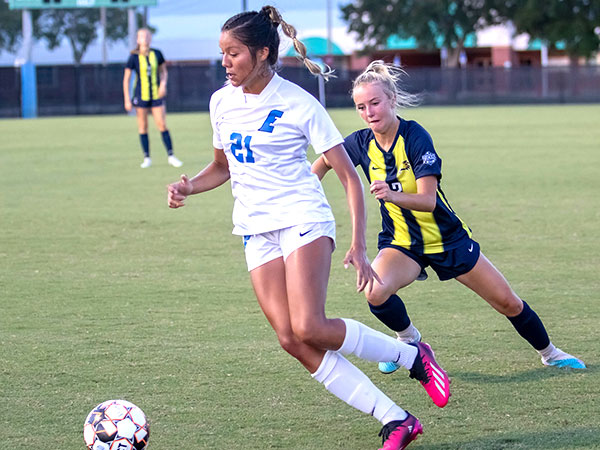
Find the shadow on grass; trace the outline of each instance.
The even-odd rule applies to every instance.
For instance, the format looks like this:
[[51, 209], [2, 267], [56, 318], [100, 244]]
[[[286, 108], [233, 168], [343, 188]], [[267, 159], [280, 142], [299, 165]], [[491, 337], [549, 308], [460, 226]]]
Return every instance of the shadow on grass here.
[[419, 448], [430, 450], [493, 450], [516, 449], [584, 449], [600, 448], [600, 428], [567, 428], [551, 432], [522, 433], [498, 436], [484, 436], [480, 438], [464, 442], [442, 443], [429, 446], [422, 440], [423, 446], [415, 446], [415, 450]]
[[466, 382], [479, 383], [501, 383], [522, 382], [533, 381], [570, 376], [581, 374], [594, 373], [598, 372], [598, 366], [593, 365], [584, 370], [578, 369], [570, 369], [551, 367], [542, 367], [526, 371], [507, 374], [492, 374], [481, 372], [477, 372], [453, 371], [450, 375], [452, 379], [459, 379]]

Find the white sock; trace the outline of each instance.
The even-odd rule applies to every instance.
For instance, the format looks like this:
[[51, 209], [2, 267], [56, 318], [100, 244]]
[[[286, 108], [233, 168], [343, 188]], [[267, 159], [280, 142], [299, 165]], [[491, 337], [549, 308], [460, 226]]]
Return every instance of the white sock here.
[[538, 352], [544, 360], [548, 360], [557, 349], [556, 348], [551, 342], [547, 347], [543, 349], [538, 351]]
[[346, 326], [346, 335], [343, 343], [338, 351], [344, 355], [353, 354], [359, 357], [373, 362], [390, 361], [394, 362], [408, 369], [412, 368], [415, 359], [418, 353], [418, 349], [416, 347], [397, 340], [378, 331], [372, 329], [361, 323], [351, 319], [342, 319]]
[[575, 358], [575, 357], [565, 352], [560, 349], [555, 347], [551, 342], [547, 347], [537, 352], [541, 355], [543, 363], [549, 362], [547, 361], [552, 360], [562, 360], [566, 359]]
[[314, 379], [323, 384], [328, 391], [351, 406], [365, 413], [372, 415], [384, 425], [394, 420], [403, 420], [407, 417], [407, 413], [376, 387], [366, 375], [337, 352], [327, 351], [317, 371], [311, 375]]
[[399, 332], [395, 332], [398, 337], [398, 339], [406, 343], [415, 343], [421, 341], [421, 334], [417, 328], [412, 323], [404, 330]]

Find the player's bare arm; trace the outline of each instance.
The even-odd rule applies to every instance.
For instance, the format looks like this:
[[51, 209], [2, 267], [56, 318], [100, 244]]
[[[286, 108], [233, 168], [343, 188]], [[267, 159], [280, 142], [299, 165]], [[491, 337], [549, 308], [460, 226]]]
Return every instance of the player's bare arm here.
[[127, 112], [131, 111], [132, 107], [132, 105], [129, 92], [129, 88], [131, 76], [131, 69], [127, 68], [124, 71], [123, 84], [124, 106], [124, 107]]
[[377, 180], [373, 181], [370, 186], [370, 191], [377, 199], [392, 203], [403, 208], [416, 211], [431, 212], [435, 209], [436, 201], [436, 194], [438, 182], [436, 176], [428, 176], [416, 179], [417, 189], [417, 193], [408, 193], [393, 191], [385, 181]]
[[351, 246], [344, 259], [344, 265], [352, 264], [357, 271], [357, 291], [361, 293], [365, 288], [370, 291], [375, 280], [382, 283], [380, 279], [371, 266], [366, 253], [366, 211], [363, 192], [363, 185], [345, 150], [340, 143], [326, 152], [327, 163], [334, 169], [345, 190], [349, 207], [353, 230]]
[[230, 177], [227, 159], [222, 149], [214, 148], [214, 160], [195, 176], [190, 179], [185, 175], [181, 176], [180, 181], [167, 185], [168, 197], [168, 206], [173, 209], [185, 206], [184, 200], [190, 195], [208, 191], [217, 187], [225, 183]]
[[167, 93], [167, 88], [168, 72], [166, 63], [164, 63], [159, 66], [159, 72], [160, 82], [158, 90], [158, 98], [162, 98], [166, 97]]
[[311, 172], [317, 175], [320, 180], [322, 180], [326, 173], [332, 168], [324, 154], [322, 155], [314, 161], [311, 167]]

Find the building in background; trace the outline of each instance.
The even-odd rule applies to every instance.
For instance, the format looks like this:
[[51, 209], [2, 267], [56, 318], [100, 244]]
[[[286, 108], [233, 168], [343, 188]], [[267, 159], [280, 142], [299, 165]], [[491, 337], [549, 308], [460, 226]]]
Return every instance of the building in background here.
[[[341, 19], [337, 5], [332, 5], [328, 17], [326, 5], [331, 3], [321, 0], [280, 0], [275, 2], [280, 8], [285, 19], [298, 29], [298, 36], [306, 43], [310, 55], [338, 68], [360, 70], [372, 59], [400, 62], [405, 67], [444, 67], [445, 51], [441, 48], [431, 50], [419, 48], [415, 40], [392, 37], [379, 49], [367, 55], [361, 54], [362, 45], [353, 33], [348, 33], [346, 25]], [[217, 61], [221, 58], [218, 43], [221, 25], [233, 14], [240, 11], [240, 0], [222, 0], [216, 4], [194, 0], [159, 0], [157, 7], [148, 9], [149, 22], [158, 29], [152, 42], [163, 50], [170, 61]], [[514, 36], [514, 30], [508, 26], [493, 26], [468, 36], [461, 62], [463, 66], [478, 67], [558, 66], [569, 64], [569, 59], [564, 50], [549, 50], [543, 47], [539, 41], [531, 41], [527, 35]], [[49, 51], [43, 43], [37, 42], [33, 49], [33, 62], [38, 65], [72, 64], [72, 54], [70, 46], [65, 42], [53, 51]], [[125, 61], [130, 50], [126, 43], [109, 44], [108, 63], [115, 63]], [[83, 57], [84, 65], [102, 62], [102, 49], [99, 42], [94, 42]], [[282, 58], [285, 64], [296, 65], [290, 42], [283, 41]], [[12, 66], [19, 55], [2, 52], [0, 58], [0, 66]], [[263, 4], [258, 0], [246, 1], [248, 9], [257, 9]], [[594, 62], [600, 65], [600, 55]]]

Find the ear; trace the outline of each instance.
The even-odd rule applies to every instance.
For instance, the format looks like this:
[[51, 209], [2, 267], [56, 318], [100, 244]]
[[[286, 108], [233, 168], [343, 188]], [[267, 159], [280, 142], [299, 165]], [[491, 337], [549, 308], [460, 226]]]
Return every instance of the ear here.
[[262, 62], [266, 61], [269, 55], [269, 48], [267, 47], [263, 47], [262, 49], [258, 50], [257, 54], [258, 54], [259, 61]]

